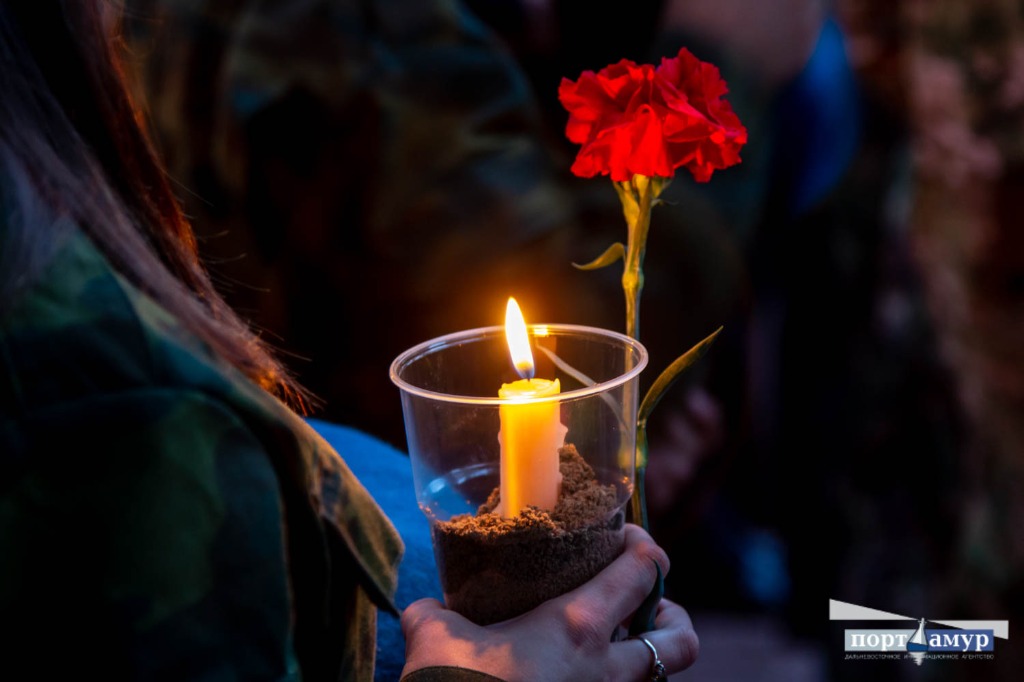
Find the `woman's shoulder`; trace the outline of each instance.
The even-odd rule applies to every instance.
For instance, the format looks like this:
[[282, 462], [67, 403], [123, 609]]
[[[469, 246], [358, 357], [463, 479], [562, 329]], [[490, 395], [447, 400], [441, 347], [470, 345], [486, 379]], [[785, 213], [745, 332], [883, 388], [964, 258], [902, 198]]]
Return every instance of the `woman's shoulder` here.
[[197, 339], [185, 333], [171, 316], [118, 275], [86, 235], [71, 225], [54, 232], [62, 242], [32, 280], [0, 314], [0, 346], [3, 377], [24, 409], [81, 398], [93, 393], [109, 393], [177, 383], [186, 377], [177, 377], [203, 350]]

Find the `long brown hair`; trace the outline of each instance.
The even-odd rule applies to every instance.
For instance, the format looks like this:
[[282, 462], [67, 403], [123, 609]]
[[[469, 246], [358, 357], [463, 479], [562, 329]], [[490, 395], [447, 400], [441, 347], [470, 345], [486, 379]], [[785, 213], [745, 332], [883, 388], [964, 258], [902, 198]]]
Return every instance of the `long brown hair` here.
[[7, 276], [0, 278], [0, 301], [9, 301], [32, 275], [41, 254], [59, 239], [59, 221], [28, 221], [28, 216], [44, 211], [69, 217], [85, 231], [118, 272], [176, 316], [186, 327], [256, 383], [304, 411], [307, 396], [263, 342], [218, 294], [199, 258], [195, 236], [184, 217], [130, 94], [120, 57], [121, 44], [103, 14], [99, 0], [34, 0], [0, 4], [0, 170], [12, 181], [4, 199], [10, 229], [16, 236], [15, 262], [11, 263], [9, 244], [5, 246]]

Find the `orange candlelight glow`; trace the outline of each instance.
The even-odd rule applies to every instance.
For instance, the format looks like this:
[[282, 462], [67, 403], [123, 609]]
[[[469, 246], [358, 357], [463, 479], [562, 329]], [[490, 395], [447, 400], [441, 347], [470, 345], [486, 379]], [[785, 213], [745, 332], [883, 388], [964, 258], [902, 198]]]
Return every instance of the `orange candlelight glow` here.
[[531, 402], [532, 399], [556, 396], [560, 391], [560, 381], [534, 378], [535, 369], [525, 321], [514, 298], [510, 298], [506, 310], [506, 335], [513, 364], [522, 379], [500, 387], [499, 398], [524, 401], [500, 405], [499, 441], [501, 450], [500, 473], [500, 504], [497, 511], [508, 518], [516, 516], [528, 505], [552, 511], [557, 501], [561, 479], [558, 451], [562, 445], [567, 429], [560, 422], [558, 401]]

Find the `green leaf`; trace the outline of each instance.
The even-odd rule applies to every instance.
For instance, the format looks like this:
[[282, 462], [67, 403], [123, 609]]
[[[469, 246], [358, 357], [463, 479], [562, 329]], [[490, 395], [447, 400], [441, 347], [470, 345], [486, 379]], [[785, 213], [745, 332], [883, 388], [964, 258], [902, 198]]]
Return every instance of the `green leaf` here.
[[620, 260], [623, 260], [625, 256], [625, 248], [622, 243], [616, 242], [610, 246], [607, 250], [591, 262], [582, 265], [573, 263], [574, 267], [580, 270], [593, 270], [609, 266]]
[[642, 402], [638, 412], [638, 424], [645, 424], [654, 408], [666, 392], [682, 373], [700, 359], [718, 336], [724, 327], [719, 328], [670, 364], [659, 376], [649, 390]]

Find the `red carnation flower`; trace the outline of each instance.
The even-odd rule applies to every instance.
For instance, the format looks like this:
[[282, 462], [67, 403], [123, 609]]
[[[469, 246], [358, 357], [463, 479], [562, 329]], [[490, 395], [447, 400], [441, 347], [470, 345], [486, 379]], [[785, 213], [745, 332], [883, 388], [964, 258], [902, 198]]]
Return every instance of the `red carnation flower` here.
[[724, 98], [727, 88], [715, 66], [699, 60], [683, 47], [674, 59], [664, 59], [657, 68], [623, 60], [598, 72], [584, 71], [576, 82], [563, 78], [559, 88], [559, 98], [570, 114], [565, 133], [571, 141], [582, 145], [571, 170], [578, 176], [610, 175], [614, 182], [628, 181], [635, 175], [670, 178], [677, 167], [686, 166], [697, 181], [707, 182], [715, 170], [726, 168], [740, 161], [739, 150], [747, 141], [747, 131]]
[[[639, 339], [639, 308], [644, 279], [642, 268], [653, 209], [678, 167], [686, 166], [697, 181], [708, 182], [714, 171], [740, 162], [739, 151], [747, 140], [747, 132], [724, 97], [728, 90], [716, 67], [695, 58], [688, 50], [682, 48], [674, 59], [663, 59], [658, 68], [623, 60], [598, 72], [584, 71], [576, 82], [563, 78], [559, 88], [559, 98], [570, 114], [565, 133], [571, 141], [582, 145], [571, 170], [578, 176], [610, 175], [623, 208], [627, 231], [626, 243], [615, 242], [591, 262], [575, 266], [586, 271], [603, 268], [622, 261], [622, 286], [625, 299], [626, 335]], [[705, 352], [722, 328], [676, 359], [659, 375], [639, 405], [636, 439], [636, 480], [631, 499], [632, 520], [647, 527], [644, 479], [648, 452], [646, 430], [649, 414], [672, 383]], [[653, 629], [653, 612], [638, 611], [633, 620]], [[651, 596], [659, 597], [664, 586], [659, 579]]]

